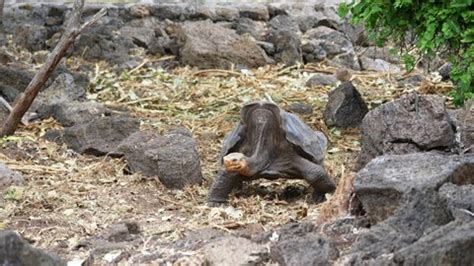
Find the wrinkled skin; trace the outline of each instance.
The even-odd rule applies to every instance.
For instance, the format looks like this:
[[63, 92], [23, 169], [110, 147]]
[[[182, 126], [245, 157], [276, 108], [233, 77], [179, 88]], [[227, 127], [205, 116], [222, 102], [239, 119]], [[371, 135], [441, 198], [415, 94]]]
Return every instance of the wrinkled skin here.
[[[245, 105], [241, 113], [241, 121], [237, 128], [228, 136], [224, 142], [222, 153], [222, 164], [218, 174], [210, 189], [209, 202], [211, 206], [227, 202], [228, 196], [234, 188], [240, 186], [243, 181], [248, 181], [260, 178], [273, 179], [281, 178], [304, 179], [314, 188], [313, 199], [317, 202], [322, 202], [326, 193], [335, 191], [335, 184], [327, 174], [322, 165], [323, 154], [312, 155], [307, 153], [300, 147], [288, 141], [282, 120], [288, 114], [272, 103], [259, 102]], [[325, 150], [325, 141], [322, 145]]]

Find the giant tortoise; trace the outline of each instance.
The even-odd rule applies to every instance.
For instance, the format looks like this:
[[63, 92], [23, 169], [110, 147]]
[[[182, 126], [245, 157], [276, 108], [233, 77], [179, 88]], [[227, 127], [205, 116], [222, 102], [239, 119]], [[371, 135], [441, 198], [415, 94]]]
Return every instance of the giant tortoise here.
[[229, 135], [224, 139], [221, 155], [221, 167], [211, 187], [208, 201], [210, 205], [225, 203], [232, 189], [238, 186], [244, 181], [248, 181], [260, 178], [272, 179], [281, 178], [304, 179], [314, 188], [313, 199], [318, 202], [322, 201], [326, 193], [335, 191], [335, 185], [324, 169], [323, 164], [327, 142], [326, 138], [323, 133], [313, 130], [295, 115], [283, 110], [273, 103], [267, 102], [254, 102], [244, 106], [241, 111], [241, 120]]

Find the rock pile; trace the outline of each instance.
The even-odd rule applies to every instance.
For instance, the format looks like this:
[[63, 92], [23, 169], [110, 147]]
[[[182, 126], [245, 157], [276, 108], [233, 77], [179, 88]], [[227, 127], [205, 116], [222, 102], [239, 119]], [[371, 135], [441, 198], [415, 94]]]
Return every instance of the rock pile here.
[[[384, 53], [378, 53], [376, 48], [367, 43], [363, 28], [349, 25], [345, 19], [341, 19], [337, 14], [335, 5], [327, 4], [222, 4], [203, 6], [181, 3], [175, 4], [93, 5], [87, 6], [83, 16], [87, 18], [103, 7], [107, 7], [107, 15], [90, 31], [84, 34], [74, 46], [74, 54], [82, 56], [90, 60], [104, 60], [125, 67], [132, 67], [139, 63], [139, 59], [133, 55], [137, 49], [150, 54], [173, 55], [182, 65], [190, 65], [202, 68], [248, 68], [261, 66], [270, 63], [281, 63], [289, 65], [327, 60], [333, 65], [340, 66], [355, 70], [367, 69], [397, 71], [391, 64], [395, 61]], [[19, 4], [6, 8], [4, 17], [7, 33], [14, 33], [14, 42], [32, 51], [50, 49], [57, 42], [67, 13], [70, 7], [62, 5], [44, 4]], [[368, 50], [360, 55], [360, 50]]]

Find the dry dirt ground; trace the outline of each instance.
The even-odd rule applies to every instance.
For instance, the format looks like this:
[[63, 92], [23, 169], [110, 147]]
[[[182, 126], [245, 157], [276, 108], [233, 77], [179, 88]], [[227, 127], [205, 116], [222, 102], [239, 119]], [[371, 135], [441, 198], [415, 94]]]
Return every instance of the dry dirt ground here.
[[[305, 87], [305, 81], [315, 72], [334, 72], [336, 69], [323, 65], [310, 65], [285, 68], [281, 66], [266, 67], [249, 71], [198, 70], [187, 68], [178, 68], [168, 72], [149, 65], [169, 59], [144, 57], [143, 64], [131, 70], [118, 73], [105, 63], [92, 64], [88, 74], [91, 80], [88, 98], [102, 102], [111, 108], [123, 110], [127, 109], [142, 121], [141, 128], [153, 128], [161, 133], [171, 126], [182, 125], [191, 130], [199, 146], [204, 181], [202, 186], [189, 187], [181, 191], [168, 190], [155, 179], [147, 178], [139, 174], [127, 174], [125, 159], [81, 155], [55, 143], [49, 142], [42, 138], [46, 131], [61, 126], [52, 119], [35, 122], [18, 130], [15, 135], [0, 139], [0, 160], [24, 175], [27, 184], [22, 187], [13, 187], [6, 191], [0, 200], [0, 228], [15, 230], [35, 246], [56, 252], [66, 260], [84, 256], [88, 251], [75, 248], [81, 240], [100, 234], [110, 225], [123, 221], [133, 221], [139, 225], [143, 238], [141, 244], [135, 251], [145, 254], [154, 250], [159, 244], [181, 239], [188, 232], [210, 227], [230, 232], [248, 226], [258, 226], [263, 232], [294, 221], [316, 221], [320, 214], [320, 206], [308, 203], [310, 193], [303, 181], [255, 181], [238, 197], [232, 195], [229, 207], [211, 208], [206, 206], [208, 189], [216, 173], [220, 148], [223, 138], [239, 119], [239, 110], [243, 103], [253, 100], [272, 100], [287, 110], [293, 102], [313, 105], [313, 114], [300, 116], [314, 129], [321, 130], [328, 136], [329, 146], [325, 164], [331, 176], [337, 181], [352, 174], [352, 167], [360, 147], [359, 130], [347, 130], [327, 129], [322, 120], [322, 115], [327, 99], [327, 94], [333, 87]], [[401, 95], [410, 89], [397, 87], [396, 77], [385, 73], [355, 72], [353, 82], [371, 108]], [[68, 59], [66, 63], [71, 70], [85, 63], [78, 59]], [[22, 53], [17, 59], [27, 61]]]

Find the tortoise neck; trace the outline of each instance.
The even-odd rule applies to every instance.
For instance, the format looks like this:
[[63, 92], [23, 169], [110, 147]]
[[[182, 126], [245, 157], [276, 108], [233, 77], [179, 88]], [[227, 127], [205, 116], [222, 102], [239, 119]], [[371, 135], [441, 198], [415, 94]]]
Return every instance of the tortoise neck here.
[[271, 132], [273, 128], [268, 123], [264, 123], [257, 128], [257, 131], [252, 143], [254, 148], [247, 160], [249, 168], [253, 174], [257, 173], [265, 169], [269, 164], [272, 160], [272, 157], [274, 153], [274, 149], [277, 147], [277, 143], [275, 139], [274, 140], [276, 132]]

